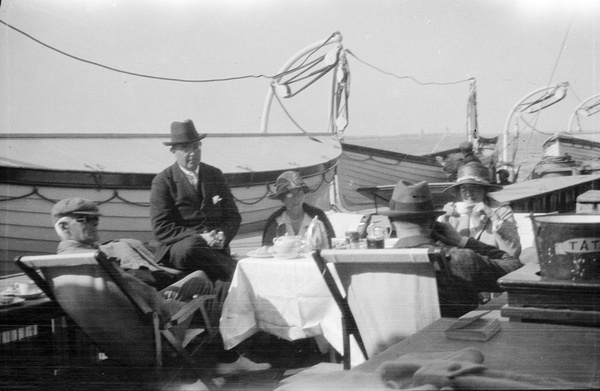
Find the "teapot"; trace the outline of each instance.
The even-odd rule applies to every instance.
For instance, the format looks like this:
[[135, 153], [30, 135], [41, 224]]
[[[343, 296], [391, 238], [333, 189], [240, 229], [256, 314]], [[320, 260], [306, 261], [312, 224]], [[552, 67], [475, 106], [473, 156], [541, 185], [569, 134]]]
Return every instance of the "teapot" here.
[[299, 253], [302, 245], [302, 241], [299, 237], [286, 234], [286, 235], [281, 236], [273, 239], [273, 249], [275, 253], [283, 255], [288, 254]]

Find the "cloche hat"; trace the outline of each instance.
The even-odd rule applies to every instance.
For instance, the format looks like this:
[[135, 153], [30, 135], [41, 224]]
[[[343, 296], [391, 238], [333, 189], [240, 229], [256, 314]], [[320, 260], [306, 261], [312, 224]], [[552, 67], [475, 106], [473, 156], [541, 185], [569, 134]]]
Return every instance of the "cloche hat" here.
[[64, 216], [77, 215], [85, 215], [102, 216], [98, 209], [97, 204], [89, 199], [80, 198], [74, 197], [76, 198], [69, 198], [61, 200], [54, 205], [51, 210], [51, 216], [54, 223]]
[[310, 191], [309, 187], [305, 183], [300, 176], [298, 172], [292, 171], [286, 171], [280, 175], [277, 179], [275, 184], [276, 188], [276, 192], [268, 197], [274, 199], [280, 199], [284, 195], [293, 190], [300, 188], [306, 193]]
[[171, 125], [171, 142], [163, 142], [164, 145], [171, 146], [178, 144], [190, 143], [191, 142], [199, 141], [206, 137], [206, 134], [198, 134], [192, 121], [188, 119], [182, 122], [173, 122]]
[[427, 182], [423, 181], [415, 184], [405, 180], [401, 180], [396, 185], [389, 203], [389, 211], [382, 211], [380, 214], [396, 218], [437, 217], [446, 213], [443, 211], [434, 210], [433, 200]]
[[490, 192], [500, 190], [504, 187], [499, 185], [490, 183], [488, 176], [488, 169], [480, 163], [476, 162], [470, 162], [463, 165], [459, 166], [457, 174], [457, 182], [445, 189], [444, 192], [449, 191], [455, 191], [460, 185], [471, 184], [486, 187], [487, 191]]

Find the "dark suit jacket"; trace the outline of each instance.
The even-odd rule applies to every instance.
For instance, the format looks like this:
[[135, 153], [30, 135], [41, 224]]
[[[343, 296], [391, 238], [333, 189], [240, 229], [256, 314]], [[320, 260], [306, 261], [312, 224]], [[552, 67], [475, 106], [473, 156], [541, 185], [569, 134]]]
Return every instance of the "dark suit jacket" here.
[[221, 171], [217, 168], [200, 162], [198, 189], [194, 189], [179, 166], [175, 163], [158, 174], [154, 179], [152, 183], [150, 199], [150, 210], [153, 233], [160, 244], [156, 254], [156, 260], [160, 261], [168, 251], [170, 246], [180, 240], [193, 235], [204, 230], [210, 231], [215, 229], [224, 231], [226, 248], [236, 234], [241, 224], [241, 217], [229, 188]]

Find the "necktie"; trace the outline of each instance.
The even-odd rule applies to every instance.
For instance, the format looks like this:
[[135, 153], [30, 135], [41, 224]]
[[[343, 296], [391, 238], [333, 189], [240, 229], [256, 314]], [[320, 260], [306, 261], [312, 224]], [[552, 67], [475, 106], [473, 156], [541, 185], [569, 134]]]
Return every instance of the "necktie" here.
[[190, 183], [194, 189], [197, 189], [198, 182], [198, 178], [196, 173], [194, 172], [190, 173], [186, 173], [186, 175]]

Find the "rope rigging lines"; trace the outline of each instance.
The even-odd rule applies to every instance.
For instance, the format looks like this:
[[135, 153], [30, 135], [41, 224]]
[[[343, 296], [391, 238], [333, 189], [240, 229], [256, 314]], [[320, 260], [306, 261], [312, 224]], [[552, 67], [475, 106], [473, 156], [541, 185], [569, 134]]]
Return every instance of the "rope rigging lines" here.
[[[335, 121], [336, 126], [341, 133], [348, 126], [348, 104], [350, 81], [350, 77], [346, 54], [352, 55], [356, 60], [373, 69], [386, 75], [399, 79], [409, 79], [421, 85], [449, 85], [473, 81], [473, 78], [448, 82], [422, 82], [411, 76], [399, 76], [393, 73], [381, 69], [361, 59], [348, 49], [343, 49], [340, 44], [335, 55], [335, 61], [331, 56], [332, 52], [311, 59], [316, 53], [332, 41], [340, 33], [334, 32], [325, 41], [305, 56], [302, 62], [295, 67], [279, 73], [271, 75], [262, 73], [218, 78], [204, 79], [200, 78], [192, 79], [159, 76], [130, 71], [107, 65], [77, 56], [55, 47], [0, 19], [1, 24], [48, 49], [77, 61], [119, 73], [142, 78], [181, 83], [203, 83], [237, 81], [236, 80], [265, 78], [273, 81], [278, 80], [275, 84], [282, 85], [289, 90], [285, 97], [290, 98], [296, 96], [324, 76], [337, 67], [341, 76], [337, 82], [337, 87], [333, 94], [336, 108], [331, 114], [336, 116]], [[306, 134], [307, 132], [285, 107], [279, 96], [275, 93], [278, 102], [285, 114], [299, 130]], [[307, 83], [291, 94], [288, 86], [300, 82]], [[290, 76], [285, 80], [281, 80], [285, 76]], [[320, 68], [314, 69], [321, 64]]]
[[163, 77], [133, 72], [109, 66], [93, 61], [76, 56], [54, 47], [9, 24], [0, 19], [0, 23], [30, 39], [53, 51], [78, 61], [102, 68], [112, 71], [133, 76], [151, 79], [176, 82], [193, 83], [201, 83], [220, 82], [254, 78], [254, 79], [263, 78], [271, 79], [279, 77], [303, 68], [301, 67], [284, 72], [280, 74], [272, 75], [259, 74], [255, 75], [245, 75], [222, 78], [204, 79], [187, 79]]
[[[334, 65], [328, 65], [303, 77], [300, 76], [324, 60], [324, 55], [307, 63], [308, 59], [315, 53], [323, 47], [338, 33], [334, 33], [320, 46], [307, 55], [303, 62], [297, 67], [281, 73], [272, 75], [262, 74], [255, 74], [235, 76], [221, 78], [203, 79], [189, 79], [165, 77], [152, 75], [129, 71], [113, 67], [77, 56], [55, 47], [0, 19], [0, 24], [4, 25], [10, 29], [51, 50], [75, 60], [112, 71], [138, 77], [167, 81], [190, 83], [205, 83], [230, 81], [254, 78], [276, 79], [303, 70], [295, 76], [289, 79], [286, 83], [295, 83], [314, 76], [321, 77], [337, 65], [337, 61]], [[361, 59], [348, 49], [344, 49], [344, 52], [351, 55], [360, 62], [384, 74], [400, 79], [410, 79], [421, 85], [449, 85], [470, 82], [473, 78], [448, 82], [422, 82], [411, 76], [399, 76], [391, 72], [385, 71]], [[311, 84], [317, 80], [312, 80]]]
[[[0, 196], [0, 202], [8, 202], [27, 198], [33, 196], [37, 196], [43, 200], [54, 204], [60, 200], [58, 199], [53, 199], [42, 194], [37, 186], [31, 186], [31, 190], [25, 194], [16, 196]], [[318, 182], [311, 188], [313, 192], [319, 190], [323, 185], [330, 184], [334, 179], [335, 169], [328, 169], [328, 170], [305, 177], [304, 180], [310, 180], [310, 178], [317, 178]], [[271, 184], [264, 184], [264, 192], [257, 197], [244, 199], [236, 197], [234, 193], [234, 200], [240, 204], [245, 205], [254, 205], [264, 200], [270, 195], [275, 193], [271, 188]], [[146, 208], [150, 206], [150, 202], [137, 202], [129, 200], [121, 196], [118, 189], [114, 189], [111, 196], [103, 200], [96, 201], [99, 205], [107, 203], [114, 200], [119, 200], [126, 204]], [[236, 188], [232, 187], [232, 193]], [[149, 194], [150, 189], [145, 190]]]

